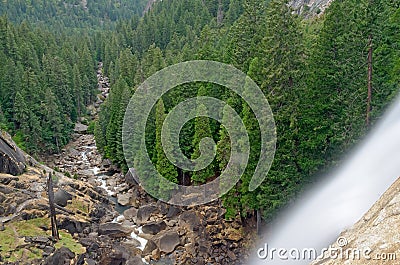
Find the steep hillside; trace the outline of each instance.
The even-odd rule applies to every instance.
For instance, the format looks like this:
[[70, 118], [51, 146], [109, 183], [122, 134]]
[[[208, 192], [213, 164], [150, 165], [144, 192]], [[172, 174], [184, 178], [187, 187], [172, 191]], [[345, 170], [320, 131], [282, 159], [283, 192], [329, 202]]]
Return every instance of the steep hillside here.
[[106, 0], [57, 0], [53, 1], [39, 0], [34, 1], [20, 0], [11, 1], [0, 1], [0, 15], [6, 14], [13, 22], [20, 22], [26, 20], [32, 23], [66, 27], [70, 28], [97, 27], [105, 26], [109, 27], [111, 22], [115, 22], [119, 19], [129, 19], [135, 15], [141, 15], [147, 3], [147, 0], [121, 0], [123, 1], [114, 0], [110, 1]]

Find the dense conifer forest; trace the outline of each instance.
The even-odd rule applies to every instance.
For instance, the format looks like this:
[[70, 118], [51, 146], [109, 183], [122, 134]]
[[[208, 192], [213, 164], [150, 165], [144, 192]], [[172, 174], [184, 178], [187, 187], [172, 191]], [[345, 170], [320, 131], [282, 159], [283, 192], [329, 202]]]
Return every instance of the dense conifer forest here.
[[[242, 99], [225, 88], [210, 83], [195, 83], [182, 85], [169, 92], [159, 101], [147, 123], [146, 145], [150, 156], [159, 171], [173, 182], [186, 185], [196, 185], [210, 181], [220, 174], [229, 159], [229, 136], [221, 124], [209, 118], [200, 117], [192, 120], [184, 126], [179, 139], [182, 151], [189, 159], [199, 156], [199, 141], [205, 137], [212, 137], [218, 146], [216, 158], [210, 166], [198, 172], [186, 172], [175, 167], [165, 157], [159, 136], [165, 115], [180, 102], [188, 98], [207, 95], [227, 101], [240, 115], [249, 133], [251, 151], [249, 163], [239, 183], [223, 197], [223, 205], [227, 209], [226, 218], [238, 216], [251, 217], [258, 210], [268, 219], [319, 174], [337, 164], [341, 156], [358, 142], [381, 116], [400, 88], [400, 2], [393, 0], [335, 0], [323, 14], [308, 16], [294, 12], [285, 0], [260, 1], [256, 0], [169, 0], [157, 1], [144, 13], [148, 1], [35, 1], [19, 0], [0, 2], [0, 123], [2, 128], [10, 132], [17, 143], [30, 154], [57, 153], [70, 139], [74, 124], [80, 116], [85, 116], [85, 106], [96, 100], [97, 88], [96, 69], [98, 61], [104, 62], [104, 72], [111, 80], [111, 93], [94, 125], [97, 146], [104, 156], [126, 171], [127, 167], [122, 148], [122, 124], [126, 107], [135, 90], [145, 79], [164, 67], [180, 62], [197, 59], [218, 61], [233, 65], [251, 77], [260, 87], [270, 103], [277, 127], [277, 148], [274, 162], [268, 176], [259, 188], [250, 193], [248, 186], [258, 161], [261, 133], [255, 115]], [[161, 193], [168, 187], [153, 187]]]

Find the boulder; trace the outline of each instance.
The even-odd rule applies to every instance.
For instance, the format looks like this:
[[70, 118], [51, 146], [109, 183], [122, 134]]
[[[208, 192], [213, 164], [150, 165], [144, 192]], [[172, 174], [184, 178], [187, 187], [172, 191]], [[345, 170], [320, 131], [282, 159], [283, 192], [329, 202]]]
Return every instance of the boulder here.
[[59, 218], [59, 228], [62, 229], [66, 230], [71, 234], [78, 233], [82, 233], [85, 228], [90, 226], [90, 223], [88, 222], [82, 222], [69, 217], [62, 217], [64, 218]]
[[216, 208], [210, 208], [206, 210], [205, 216], [206, 222], [210, 224], [213, 224], [219, 220], [219, 210]]
[[79, 133], [85, 133], [87, 131], [88, 127], [88, 126], [81, 123], [76, 123], [75, 125], [74, 132]]
[[132, 186], [134, 186], [138, 184], [139, 182], [136, 172], [134, 168], [130, 168], [126, 174], [125, 175], [125, 179], [126, 183]]
[[145, 264], [140, 257], [132, 257], [127, 261], [126, 265], [145, 265]]
[[185, 227], [187, 230], [191, 231], [198, 230], [198, 229], [201, 224], [200, 218], [198, 216], [196, 212], [192, 211], [186, 211], [181, 214], [179, 218], [179, 226]]
[[0, 173], [10, 174], [15, 176], [21, 174], [25, 171], [26, 165], [26, 160], [24, 154], [16, 145], [12, 140], [11, 136], [5, 132], [1, 131], [0, 138]]
[[126, 210], [125, 210], [123, 214], [126, 219], [129, 220], [133, 220], [131, 219], [136, 218], [138, 210], [135, 208], [132, 207], [130, 208]]
[[159, 222], [155, 222], [143, 225], [142, 229], [143, 233], [148, 234], [155, 235], [159, 233], [163, 230], [165, 230], [167, 226], [165, 222], [163, 221]]
[[119, 194], [117, 195], [118, 203], [123, 206], [126, 206], [130, 204], [131, 194], [127, 193], [123, 193], [125, 194]]
[[150, 240], [148, 240], [144, 249], [142, 253], [142, 257], [144, 257], [148, 255], [151, 255], [154, 250], [157, 249], [157, 246], [154, 241]]
[[62, 189], [58, 189], [54, 194], [54, 202], [58, 205], [64, 207], [66, 207], [69, 200], [72, 200], [73, 196], [69, 193]]
[[110, 160], [108, 159], [104, 159], [101, 163], [101, 167], [106, 168], [112, 167], [111, 166], [112, 164]]
[[61, 248], [55, 251], [54, 254], [49, 257], [45, 260], [44, 265], [69, 265], [71, 264], [71, 260], [74, 259], [75, 255], [71, 250], [65, 247], [61, 247]]
[[166, 218], [169, 219], [176, 217], [181, 211], [181, 209], [177, 207], [173, 206], [170, 206], [167, 213]]
[[158, 248], [159, 248], [161, 252], [163, 252], [167, 254], [172, 253], [175, 249], [180, 243], [180, 239], [178, 233], [175, 231], [167, 231], [159, 236], [158, 244]]
[[158, 208], [154, 205], [145, 205], [141, 207], [140, 207], [137, 213], [137, 220], [138, 224], [142, 224], [146, 222], [147, 222], [150, 217], [150, 216], [158, 211]]
[[80, 157], [81, 155], [81, 153], [77, 150], [74, 148], [72, 147], [68, 149], [69, 155], [70, 156], [74, 158]]
[[99, 232], [98, 230], [99, 235], [107, 235], [111, 237], [117, 238], [120, 237], [124, 237], [128, 236], [131, 232], [131, 230], [117, 223], [104, 223], [106, 224], [101, 224], [99, 227]]

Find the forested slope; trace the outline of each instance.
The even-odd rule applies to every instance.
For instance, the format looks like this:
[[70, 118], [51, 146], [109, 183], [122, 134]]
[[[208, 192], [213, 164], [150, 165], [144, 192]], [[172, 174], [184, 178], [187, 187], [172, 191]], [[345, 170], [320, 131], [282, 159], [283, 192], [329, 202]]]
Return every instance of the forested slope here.
[[[201, 83], [181, 86], [163, 97], [163, 103], [166, 112], [185, 98], [201, 95], [208, 95], [228, 101], [241, 116], [250, 134], [252, 152], [248, 168], [238, 185], [224, 197], [224, 203], [228, 210], [228, 217], [239, 213], [243, 216], [252, 215], [254, 210], [261, 210], [266, 218], [286, 202], [319, 172], [336, 164], [340, 156], [352, 147], [368, 130], [398, 91], [399, 51], [398, 24], [399, 4], [394, 1], [356, 1], [352, 0], [334, 1], [323, 16], [305, 20], [292, 12], [286, 1], [275, 0], [264, 3], [257, 1], [230, 1], [229, 5], [218, 5], [215, 13], [201, 1], [186, 1], [172, 0], [159, 3], [143, 19], [123, 22], [111, 36], [104, 37], [101, 56], [104, 60], [105, 68], [113, 83], [111, 96], [101, 115], [95, 131], [98, 146], [106, 156], [126, 169], [121, 140], [121, 124], [127, 102], [126, 96], [133, 94], [136, 87], [147, 77], [166, 66], [182, 61], [197, 59], [214, 60], [232, 64], [252, 77], [261, 88], [271, 104], [277, 126], [278, 137], [277, 150], [274, 163], [264, 183], [254, 192], [248, 192], [248, 184], [257, 163], [260, 134], [255, 116], [237, 96], [220, 87]], [[181, 148], [187, 157], [195, 158], [200, 137], [211, 136], [218, 145], [217, 158], [208, 169], [193, 174], [175, 169], [175, 173], [169, 175], [171, 181], [182, 184], [199, 184], [214, 179], [224, 168], [227, 157], [221, 157], [229, 148], [224, 130], [213, 120], [196, 119], [187, 123], [180, 135]], [[159, 119], [163, 119], [159, 111], [154, 110], [154, 115], [148, 121], [147, 147], [154, 164], [165, 165], [158, 141], [156, 133]], [[163, 193], [165, 188], [155, 185], [154, 189]], [[201, 132], [195, 128], [207, 128]], [[367, 69], [373, 69], [372, 76]]]
[[[80, 115], [84, 115], [83, 106], [95, 100], [96, 79], [95, 74], [96, 61], [103, 61], [105, 73], [111, 80], [111, 95], [103, 106], [95, 127], [96, 142], [100, 151], [123, 169], [127, 169], [122, 147], [121, 131], [125, 109], [136, 88], [149, 76], [166, 66], [193, 59], [213, 60], [231, 64], [249, 75], [260, 87], [268, 99], [275, 117], [278, 139], [275, 160], [265, 182], [253, 192], [249, 192], [248, 185], [257, 162], [260, 145], [260, 131], [254, 114], [237, 95], [224, 88], [209, 83], [196, 83], [179, 86], [163, 97], [149, 118], [146, 141], [149, 155], [156, 166], [168, 173], [166, 177], [172, 181], [186, 185], [196, 185], [215, 179], [225, 167], [229, 152], [229, 137], [219, 123], [209, 119], [193, 119], [185, 125], [180, 135], [180, 143], [183, 153], [190, 158], [197, 158], [200, 139], [210, 135], [218, 145], [217, 156], [209, 168], [195, 173], [183, 171], [166, 162], [158, 135], [165, 114], [181, 101], [191, 97], [208, 95], [228, 102], [240, 115], [247, 127], [252, 144], [249, 165], [241, 180], [223, 199], [228, 218], [236, 216], [252, 216], [257, 209], [268, 219], [277, 209], [289, 201], [312, 177], [337, 163], [340, 156], [357, 142], [379, 118], [399, 89], [400, 64], [399, 41], [400, 14], [398, 1], [338, 0], [333, 2], [323, 15], [306, 19], [296, 14], [284, 0], [259, 1], [255, 0], [166, 0], [155, 3], [143, 17], [138, 16], [148, 1], [44, 1], [1, 1], [0, 6], [3, 16], [0, 21], [0, 75], [1, 123], [25, 149], [31, 152], [57, 152], [61, 146], [67, 143], [74, 123]], [[154, 183], [154, 191], [162, 193], [167, 188]], [[66, 33], [71, 28], [81, 28], [79, 34]], [[140, 154], [136, 154], [136, 160], [140, 162]]]
[[144, 9], [148, 1], [146, 0], [124, 0], [120, 1], [114, 0], [110, 1], [106, 0], [36, 0], [32, 1], [28, 0], [6, 0], [0, 2], [0, 15], [7, 15], [12, 21], [20, 23], [25, 20], [38, 25], [47, 27], [50, 26], [60, 29], [71, 28], [93, 28], [105, 27], [109, 28], [113, 26], [113, 23], [120, 19], [128, 19], [135, 15], [141, 16]]
[[95, 73], [96, 64], [93, 49], [88, 35], [78, 36], [56, 35], [46, 30], [35, 28], [24, 22], [16, 26], [3, 16], [0, 20], [0, 100], [1, 126], [12, 133], [16, 141], [26, 150], [33, 154], [38, 153], [50, 153], [59, 151], [62, 146], [68, 143], [74, 124], [79, 116], [85, 113], [84, 106], [95, 99], [97, 79]]

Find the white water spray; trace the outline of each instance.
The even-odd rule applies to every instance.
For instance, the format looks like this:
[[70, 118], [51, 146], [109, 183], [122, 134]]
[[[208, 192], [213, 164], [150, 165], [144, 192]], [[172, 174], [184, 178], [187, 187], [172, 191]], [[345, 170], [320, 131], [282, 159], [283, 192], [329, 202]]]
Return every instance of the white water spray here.
[[[292, 207], [281, 214], [270, 228], [262, 240], [257, 246], [257, 251], [268, 246], [268, 252], [273, 248], [290, 250], [295, 249], [300, 251], [312, 248], [317, 250], [319, 255], [321, 250], [334, 242], [341, 232], [358, 221], [400, 175], [400, 96], [383, 119], [358, 149], [339, 170], [307, 192]], [[265, 264], [308, 264], [311, 260], [294, 260], [290, 258], [289, 252], [282, 256], [285, 260], [278, 257], [278, 251], [271, 260], [271, 255], [265, 256], [266, 252], [254, 251], [248, 264], [254, 265]]]

